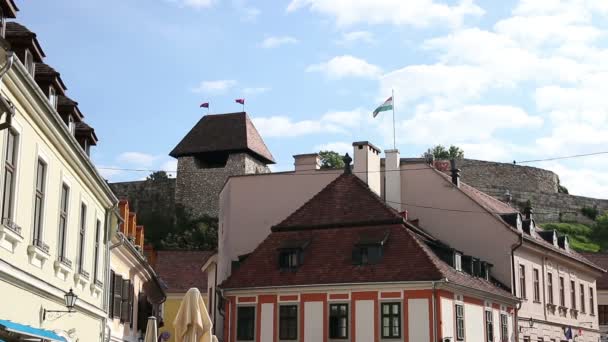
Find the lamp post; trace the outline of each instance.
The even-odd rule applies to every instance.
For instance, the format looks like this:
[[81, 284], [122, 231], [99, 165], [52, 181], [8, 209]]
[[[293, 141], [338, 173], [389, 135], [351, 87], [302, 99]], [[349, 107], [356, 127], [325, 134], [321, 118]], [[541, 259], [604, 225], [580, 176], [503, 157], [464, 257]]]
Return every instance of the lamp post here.
[[78, 296], [74, 294], [72, 289], [70, 289], [64, 296], [64, 302], [67, 309], [68, 310], [51, 310], [43, 309], [43, 322], [46, 318], [47, 313], [71, 313], [75, 312], [74, 308], [76, 302], [78, 298]]

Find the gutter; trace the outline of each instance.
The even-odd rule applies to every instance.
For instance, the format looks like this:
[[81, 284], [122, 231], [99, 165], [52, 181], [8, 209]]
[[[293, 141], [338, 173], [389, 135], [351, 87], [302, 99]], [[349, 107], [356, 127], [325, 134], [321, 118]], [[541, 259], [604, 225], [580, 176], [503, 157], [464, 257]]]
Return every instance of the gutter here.
[[[518, 244], [511, 248], [512, 275], [512, 292], [515, 297], [517, 297], [516, 284], [515, 265], [514, 252], [518, 249], [523, 245], [524, 237], [524, 233], [520, 232], [519, 236], [519, 240]], [[514, 323], [515, 339], [518, 340], [519, 336], [519, 332], [517, 328], [518, 316], [518, 312], [521, 307], [521, 301], [519, 301], [516, 306], [515, 311]]]

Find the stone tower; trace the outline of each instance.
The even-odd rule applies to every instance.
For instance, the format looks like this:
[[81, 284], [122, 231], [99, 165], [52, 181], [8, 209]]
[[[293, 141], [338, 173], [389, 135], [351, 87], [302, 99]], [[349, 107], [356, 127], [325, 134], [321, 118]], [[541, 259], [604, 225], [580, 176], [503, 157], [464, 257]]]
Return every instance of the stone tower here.
[[268, 165], [276, 162], [248, 116], [245, 112], [211, 115], [204, 116], [179, 143], [169, 154], [178, 160], [175, 194], [175, 203], [189, 209], [192, 214], [196, 216], [207, 215], [217, 217], [219, 206], [219, 195], [228, 177], [238, 175], [262, 173], [270, 172]]

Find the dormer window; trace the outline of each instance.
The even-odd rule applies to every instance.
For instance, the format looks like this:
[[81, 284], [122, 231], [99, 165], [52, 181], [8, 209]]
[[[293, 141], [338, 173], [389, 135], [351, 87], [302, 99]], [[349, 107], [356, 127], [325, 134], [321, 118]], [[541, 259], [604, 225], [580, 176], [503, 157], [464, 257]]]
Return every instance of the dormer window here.
[[379, 263], [383, 254], [383, 249], [388, 239], [389, 233], [388, 231], [384, 231], [380, 232], [372, 232], [361, 234], [359, 238], [359, 241], [355, 246], [352, 254], [353, 264], [358, 265], [370, 265]]
[[57, 95], [54, 87], [50, 85], [49, 90], [49, 102], [50, 102], [52, 107], [56, 109], [57, 109]]
[[83, 148], [85, 152], [88, 155], [86, 156], [90, 156], [90, 144], [88, 139], [85, 139], [83, 143]]
[[516, 217], [516, 227], [518, 231], [522, 231], [522, 222], [521, 215], [518, 213]]
[[68, 124], [67, 122], [69, 132], [73, 135], [75, 134], [75, 123], [74, 119], [72, 115], [69, 115], [68, 118]]
[[33, 77], [34, 77], [35, 73], [35, 64], [34, 62], [32, 53], [27, 48], [25, 51], [24, 65], [28, 73]]
[[6, 20], [5, 16], [1, 7], [0, 8], [0, 36], [3, 38], [5, 38], [6, 28]]
[[462, 254], [458, 252], [455, 252], [454, 255], [454, 268], [458, 271], [462, 271]]
[[303, 264], [304, 256], [304, 250], [309, 244], [311, 240], [286, 240], [279, 249], [279, 269], [287, 271], [294, 271]]

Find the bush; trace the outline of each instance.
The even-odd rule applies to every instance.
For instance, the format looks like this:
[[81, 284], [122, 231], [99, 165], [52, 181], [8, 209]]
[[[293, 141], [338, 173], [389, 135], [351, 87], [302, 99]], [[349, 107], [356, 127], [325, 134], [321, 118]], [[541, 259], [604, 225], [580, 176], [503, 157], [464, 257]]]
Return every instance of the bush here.
[[599, 213], [598, 209], [593, 207], [585, 207], [581, 208], [581, 213], [585, 216], [592, 220], [596, 220], [597, 217]]

